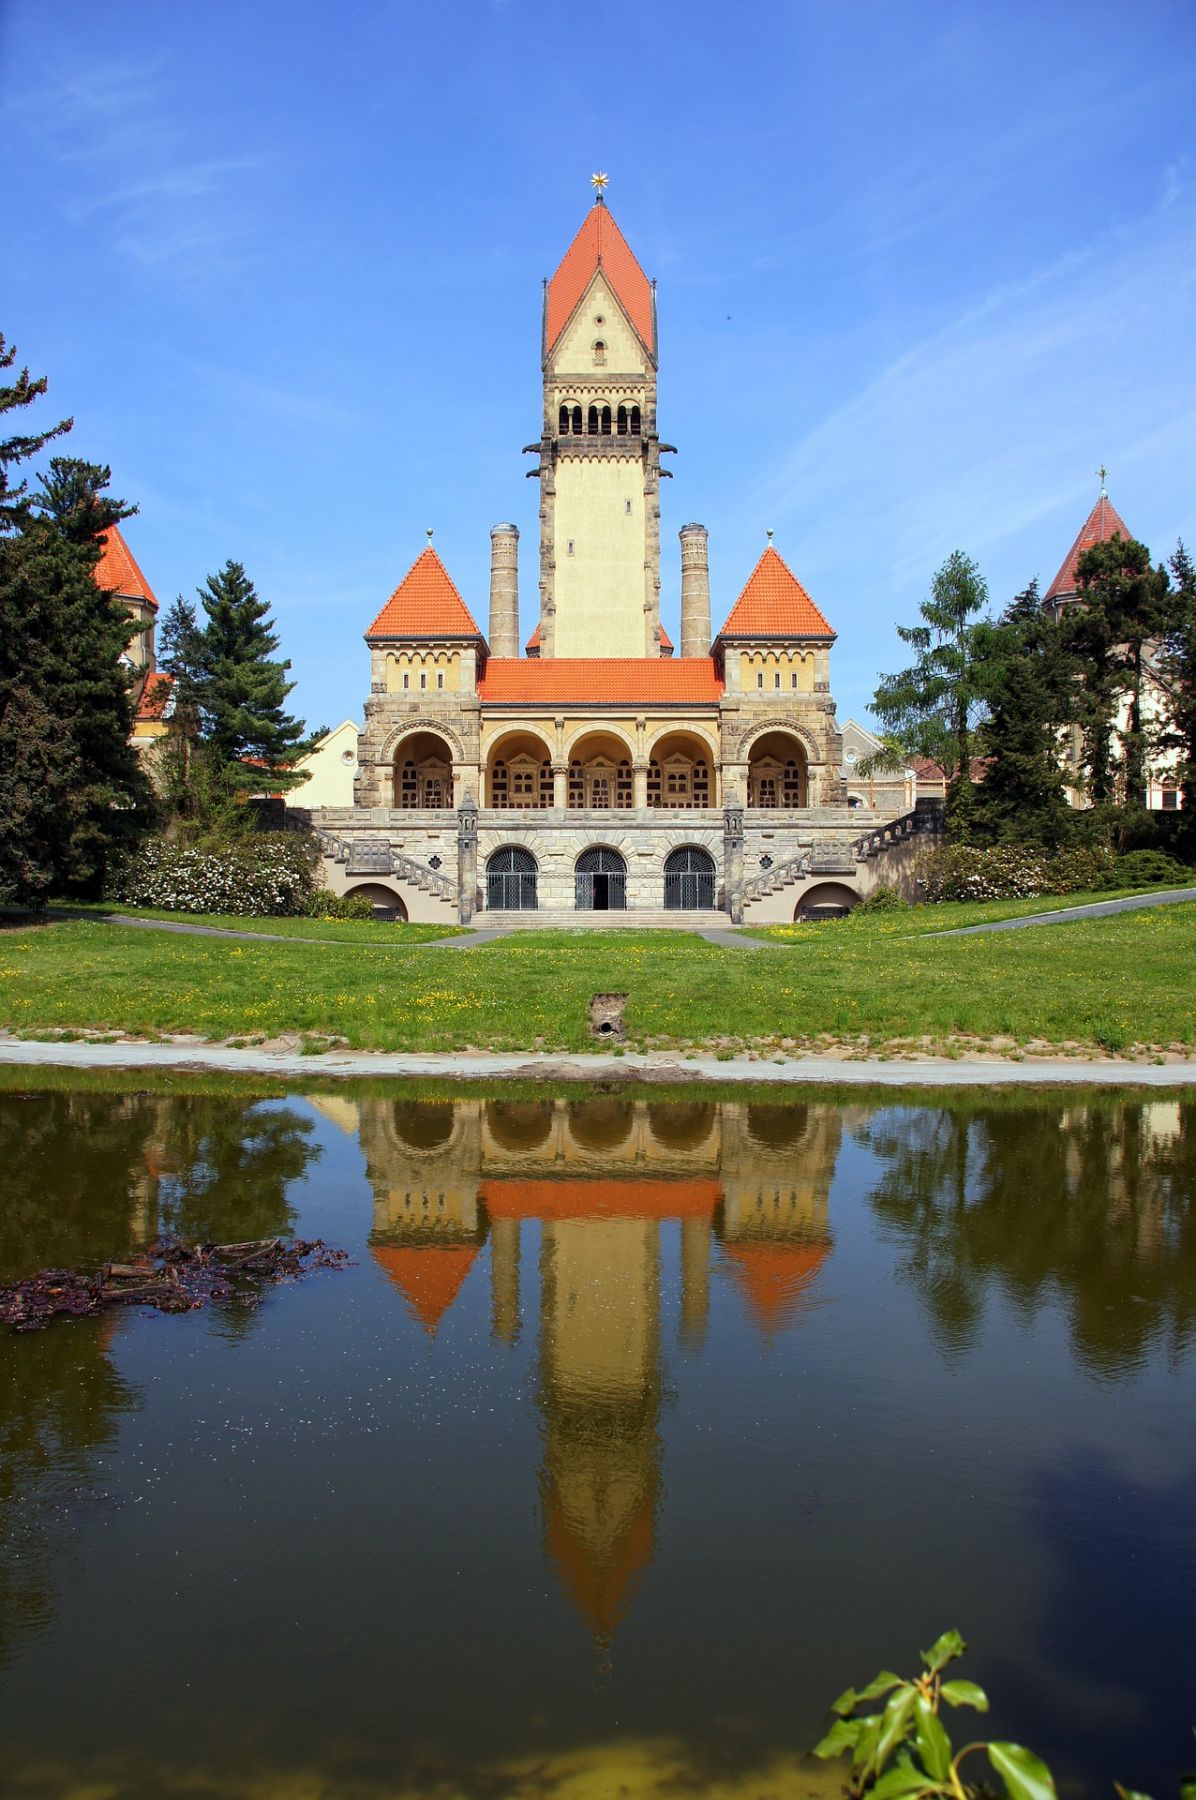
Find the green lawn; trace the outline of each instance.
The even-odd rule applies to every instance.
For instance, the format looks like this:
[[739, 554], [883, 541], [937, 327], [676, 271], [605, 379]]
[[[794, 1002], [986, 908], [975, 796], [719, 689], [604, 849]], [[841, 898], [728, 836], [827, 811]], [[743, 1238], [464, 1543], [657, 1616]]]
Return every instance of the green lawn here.
[[[944, 902], [899, 908], [885, 913], [863, 914], [857, 919], [823, 921], [818, 924], [794, 924], [747, 928], [747, 935], [777, 942], [805, 941], [811, 932], [847, 924], [852, 929], [878, 930], [887, 935], [928, 934], [996, 920], [1055, 912], [1160, 890], [1127, 888], [1023, 899], [980, 902]], [[1195, 871], [1190, 885], [1196, 887]]]
[[118, 912], [123, 916], [161, 922], [194, 924], [199, 926], [341, 943], [374, 943], [389, 948], [399, 945], [435, 941], [446, 936], [469, 935], [469, 929], [452, 924], [440, 925], [338, 920], [304, 917], [249, 917], [238, 915], [201, 914], [119, 905], [108, 902], [80, 902], [70, 900], [57, 903], [66, 908], [98, 914]]
[[[83, 920], [0, 934], [0, 1025], [19, 1031], [75, 1028], [197, 1033], [214, 1039], [294, 1033], [342, 1036], [355, 1047], [450, 1051], [467, 1047], [571, 1049], [591, 1048], [585, 1006], [594, 991], [627, 991], [629, 1044], [756, 1049], [770, 1053], [830, 1040], [848, 1047], [915, 1039], [949, 1051], [961, 1042], [999, 1038], [1107, 1046], [1191, 1044], [1196, 1037], [1196, 905], [1187, 904], [1061, 926], [947, 939], [926, 936], [931, 910], [798, 929], [774, 949], [724, 949], [682, 932], [523, 932], [471, 950], [423, 949], [404, 937], [330, 945], [243, 942], [160, 934]], [[965, 922], [988, 908], [953, 908], [938, 924]]]

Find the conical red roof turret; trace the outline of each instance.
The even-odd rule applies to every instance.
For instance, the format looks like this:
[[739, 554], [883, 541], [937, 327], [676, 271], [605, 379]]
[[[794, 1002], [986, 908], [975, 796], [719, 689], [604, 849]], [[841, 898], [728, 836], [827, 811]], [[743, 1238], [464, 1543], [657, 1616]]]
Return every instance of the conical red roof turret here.
[[157, 610], [158, 602], [130, 550], [118, 526], [114, 523], [101, 537], [102, 553], [95, 570], [95, 580], [100, 588], [126, 600], [138, 600]]
[[761, 557], [719, 634], [720, 637], [774, 638], [834, 638], [835, 634], [828, 622], [771, 543]]
[[652, 286], [601, 197], [594, 204], [548, 285], [545, 300], [545, 354], [551, 353], [595, 274], [601, 269], [638, 335], [652, 357], [656, 354]]
[[1045, 599], [1052, 600], [1078, 592], [1078, 563], [1084, 551], [1098, 544], [1119, 536], [1128, 541], [1131, 535], [1103, 489], [1058, 573], [1047, 591]]
[[399, 584], [365, 635], [368, 640], [377, 637], [482, 637], [481, 632], [435, 550], [428, 545]]

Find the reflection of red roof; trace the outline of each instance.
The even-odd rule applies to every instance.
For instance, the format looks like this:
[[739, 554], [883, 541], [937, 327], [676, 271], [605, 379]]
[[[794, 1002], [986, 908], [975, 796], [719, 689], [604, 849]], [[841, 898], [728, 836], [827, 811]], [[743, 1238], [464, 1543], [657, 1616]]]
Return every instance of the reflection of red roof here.
[[827, 1241], [784, 1242], [739, 1241], [723, 1244], [722, 1249], [755, 1323], [767, 1334], [787, 1324], [821, 1268], [830, 1247]]
[[477, 687], [481, 699], [488, 704], [593, 704], [652, 705], [717, 704], [723, 687], [711, 658], [612, 658], [489, 659]]
[[163, 672], [155, 672], [147, 677], [136, 705], [135, 720], [142, 722], [161, 720], [173, 687], [173, 677]]
[[429, 545], [417, 559], [366, 633], [366, 638], [395, 636], [436, 637], [480, 637], [481, 633], [435, 550]]
[[430, 1335], [434, 1334], [441, 1320], [455, 1300], [478, 1253], [474, 1245], [432, 1245], [424, 1246], [370, 1246], [374, 1258], [402, 1293], [412, 1312]]
[[595, 274], [600, 267], [633, 326], [650, 353], [654, 352], [652, 287], [605, 204], [599, 201], [592, 207], [547, 287], [545, 307], [545, 350], [551, 353]]
[[596, 1217], [650, 1219], [710, 1217], [723, 1192], [717, 1180], [598, 1179], [491, 1179], [481, 1184], [479, 1193], [491, 1218], [583, 1219]]
[[800, 638], [833, 638], [835, 634], [825, 618], [776, 550], [770, 544], [761, 557], [722, 629], [720, 636]]
[[95, 570], [95, 580], [100, 587], [122, 598], [140, 600], [156, 610], [159, 604], [128, 547], [118, 526], [114, 524], [101, 537], [101, 556]]
[[1068, 555], [1047, 592], [1046, 599], [1077, 593], [1077, 571], [1079, 559], [1084, 551], [1117, 535], [1128, 541], [1131, 535], [1107, 496], [1102, 493], [1085, 522]]
[[654, 1501], [651, 1493], [644, 1493], [608, 1555], [590, 1543], [579, 1521], [571, 1519], [555, 1485], [549, 1489], [545, 1513], [546, 1546], [561, 1575], [562, 1582], [596, 1638], [607, 1642], [629, 1605], [634, 1578], [652, 1562]]

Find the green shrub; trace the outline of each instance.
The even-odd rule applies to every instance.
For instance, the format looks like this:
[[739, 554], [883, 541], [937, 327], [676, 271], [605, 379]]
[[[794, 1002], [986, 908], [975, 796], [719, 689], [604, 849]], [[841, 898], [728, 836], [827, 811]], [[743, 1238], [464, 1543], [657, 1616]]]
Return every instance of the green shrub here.
[[1096, 885], [1103, 887], [1133, 887], [1151, 885], [1184, 886], [1196, 885], [1196, 872], [1163, 851], [1155, 849], [1139, 849], [1118, 857], [1114, 866]]
[[335, 921], [371, 921], [375, 918], [373, 902], [364, 894], [338, 895], [328, 888], [316, 888], [310, 896], [307, 912], [313, 918]]
[[259, 834], [208, 847], [188, 847], [159, 836], [151, 837], [113, 872], [106, 897], [124, 903], [162, 910], [272, 917], [306, 915], [314, 888], [314, 848], [308, 835], [289, 831]]
[[927, 901], [973, 901], [1024, 898], [1092, 890], [1104, 884], [1117, 863], [1112, 851], [1098, 846], [1077, 845], [1053, 851], [1021, 845], [977, 846], [950, 844], [930, 850], [919, 859], [918, 874]]
[[864, 915], [881, 912], [886, 912], [908, 908], [909, 904], [895, 888], [880, 886], [853, 908], [850, 916]]

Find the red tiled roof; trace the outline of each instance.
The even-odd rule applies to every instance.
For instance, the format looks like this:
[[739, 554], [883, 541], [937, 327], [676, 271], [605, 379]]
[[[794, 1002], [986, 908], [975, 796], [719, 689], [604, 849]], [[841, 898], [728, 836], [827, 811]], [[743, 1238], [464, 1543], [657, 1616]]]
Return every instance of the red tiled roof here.
[[1131, 535], [1107, 496], [1102, 493], [1089, 515], [1064, 562], [1046, 594], [1046, 599], [1077, 593], [1077, 563], [1084, 551], [1117, 535], [1128, 541]]
[[758, 562], [719, 635], [753, 638], [833, 638], [835, 634], [826, 619], [776, 550], [770, 544]]
[[138, 721], [156, 721], [161, 719], [173, 687], [173, 677], [163, 672], [154, 672], [147, 677], [136, 706], [135, 717]]
[[545, 351], [552, 351], [583, 295], [600, 266], [643, 344], [655, 354], [652, 287], [605, 204], [599, 200], [591, 209], [548, 285], [546, 296]]
[[114, 524], [101, 537], [102, 553], [95, 570], [95, 580], [101, 588], [125, 599], [138, 599], [157, 610], [158, 602], [128, 547], [118, 526]]
[[767, 1334], [789, 1322], [822, 1267], [829, 1249], [828, 1242], [785, 1243], [741, 1241], [723, 1244], [723, 1252], [755, 1322]]
[[723, 1195], [720, 1182], [708, 1178], [677, 1180], [635, 1178], [631, 1179], [571, 1178], [565, 1180], [497, 1178], [480, 1183], [479, 1194], [491, 1219], [582, 1219], [605, 1218], [642, 1219], [709, 1218]]
[[400, 1289], [411, 1311], [430, 1335], [434, 1335], [443, 1316], [452, 1306], [477, 1256], [476, 1245], [435, 1245], [422, 1246], [371, 1246], [372, 1255], [391, 1281]]
[[659, 642], [662, 651], [672, 651], [674, 647], [671, 640], [662, 624], [659, 627]]
[[478, 637], [482, 635], [435, 550], [429, 545], [416, 560], [366, 633], [366, 637]]
[[574, 704], [681, 705], [718, 703], [724, 689], [711, 658], [697, 658], [613, 658], [489, 659], [477, 686], [480, 699], [487, 704], [570, 705]]

